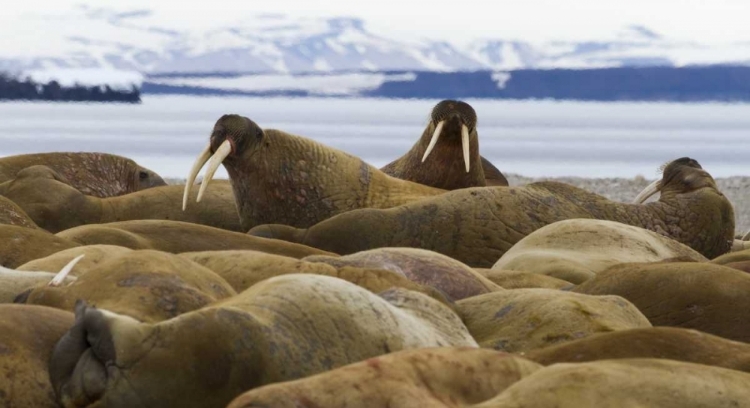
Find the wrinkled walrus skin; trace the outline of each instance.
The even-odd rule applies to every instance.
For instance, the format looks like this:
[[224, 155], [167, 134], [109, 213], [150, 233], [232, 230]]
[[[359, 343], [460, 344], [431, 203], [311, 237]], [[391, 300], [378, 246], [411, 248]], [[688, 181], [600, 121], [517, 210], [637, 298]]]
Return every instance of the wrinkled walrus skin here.
[[237, 294], [226, 281], [211, 271], [183, 257], [158, 251], [148, 250], [128, 251], [120, 256], [115, 256], [88, 271], [71, 283], [57, 287], [44, 285], [33, 288], [24, 299], [24, 303], [52, 307], [73, 312], [77, 301], [82, 300], [95, 307], [134, 318], [139, 321], [152, 323], [166, 320], [203, 307], [217, 301]]
[[658, 201], [641, 204], [628, 204], [611, 201], [599, 195], [559, 182], [539, 182], [520, 187], [480, 187], [457, 190], [390, 209], [360, 209], [338, 215], [307, 229], [300, 229], [274, 224], [254, 227], [249, 234], [297, 242], [344, 255], [379, 247], [417, 247], [441, 253], [473, 267], [489, 268], [516, 243], [539, 228], [561, 220], [583, 218], [610, 220], [651, 230], [683, 243], [710, 259], [729, 251], [733, 242], [735, 222], [732, 204], [717, 188], [713, 178], [692, 159], [682, 158], [669, 163], [656, 189], [662, 192]]
[[[420, 138], [410, 150], [401, 157], [379, 169], [391, 176], [446, 190], [492, 185], [507, 186], [507, 179], [490, 163], [479, 155], [479, 143], [477, 129], [477, 116], [475, 110], [466, 102], [451, 100], [443, 100], [436, 105], [431, 112], [429, 121]], [[491, 181], [487, 182], [485, 170], [490, 173]]]
[[200, 169], [212, 154], [200, 190], [208, 186], [216, 169], [221, 163], [226, 168], [233, 188], [236, 204], [244, 231], [261, 224], [277, 223], [299, 227], [307, 227], [337, 214], [359, 208], [390, 208], [428, 196], [441, 194], [446, 191], [391, 177], [356, 157], [306, 138], [272, 129], [262, 129], [248, 118], [237, 115], [224, 115], [216, 121], [209, 143], [197, 159], [187, 178], [183, 208], [195, 204], [195, 200], [188, 192]]
[[314, 407], [339, 408], [370, 408], [465, 407], [490, 399], [514, 383], [526, 377], [542, 367], [520, 357], [486, 349], [454, 348], [445, 347], [402, 351], [356, 363], [327, 372], [298, 380], [265, 386], [248, 392], [235, 399], [227, 408], [243, 408], [266, 407], [283, 408]]
[[671, 327], [649, 327], [594, 334], [585, 338], [543, 348], [532, 350], [524, 354], [526, 358], [544, 365], [549, 365], [562, 362], [582, 362], [626, 358], [659, 358], [727, 368], [746, 372], [750, 372], [750, 344], [726, 339], [696, 330]]
[[390, 290], [379, 296], [341, 279], [314, 275], [286, 275], [266, 280], [231, 298], [157, 324], [140, 323], [127, 317], [88, 307], [83, 302], [76, 306], [76, 324], [57, 344], [50, 362], [50, 376], [54, 388], [64, 407], [82, 407], [94, 404], [109, 407], [224, 407], [241, 393], [263, 385], [302, 378], [359, 361], [400, 350], [430, 347], [477, 347], [462, 322], [449, 308], [422, 294], [402, 289]]
[[17, 178], [0, 185], [0, 193], [18, 204], [39, 227], [54, 233], [81, 225], [98, 224], [121, 221], [146, 219], [171, 220], [195, 223], [238, 232], [245, 232], [240, 225], [231, 187], [228, 182], [220, 181], [211, 185], [201, 203], [194, 205], [186, 211], [181, 211], [179, 204], [184, 186], [176, 185], [156, 187], [115, 197], [100, 198], [87, 195], [69, 185], [55, 172], [46, 166], [36, 166], [25, 169], [17, 174]]
[[125, 157], [104, 153], [78, 152], [55, 152], [17, 155], [0, 158], [0, 184], [16, 177], [19, 172], [26, 168], [38, 165], [47, 166], [62, 176], [66, 182], [86, 195], [103, 198], [122, 195], [168, 184], [156, 173], [139, 165], [134, 161]]
[[14, 225], [24, 227], [37, 229], [39, 228], [32, 219], [28, 216], [24, 210], [11, 200], [3, 196], [0, 196], [0, 224], [5, 225]]
[[750, 374], [725, 368], [661, 359], [617, 359], [574, 364], [568, 363], [555, 364], [538, 370], [510, 386], [493, 399], [470, 407], [472, 408], [606, 408], [627, 407], [650, 408], [747, 408], [750, 403]]
[[74, 317], [72, 313], [40, 306], [7, 304], [0, 306], [0, 406], [12, 408], [57, 408], [59, 405], [50, 381], [48, 366], [49, 360], [56, 343], [73, 325]]
[[92, 245], [103, 244], [120, 246], [132, 249], [152, 249], [172, 253], [192, 252], [214, 250], [235, 250], [239, 249], [252, 250], [298, 258], [313, 255], [326, 255], [335, 256], [336, 254], [307, 246], [278, 240], [259, 238], [240, 233], [202, 225], [176, 221], [154, 220], [135, 220], [105, 224], [85, 225], [60, 232], [55, 236], [80, 245]]
[[750, 342], [750, 316], [747, 312], [750, 307], [750, 274], [731, 268], [710, 263], [680, 262], [669, 263], [623, 264], [614, 266], [600, 273], [596, 277], [573, 288], [572, 292], [597, 295], [617, 295], [629, 300], [645, 315], [654, 326], [667, 326], [688, 328], [738, 341]]

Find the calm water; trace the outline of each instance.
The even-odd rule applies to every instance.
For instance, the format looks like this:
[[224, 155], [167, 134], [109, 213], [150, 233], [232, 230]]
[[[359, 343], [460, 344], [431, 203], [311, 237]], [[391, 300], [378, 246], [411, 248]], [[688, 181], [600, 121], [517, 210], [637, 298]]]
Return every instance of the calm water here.
[[[404, 154], [421, 134], [435, 101], [359, 99], [345, 99], [146, 96], [140, 105], [30, 103], [0, 103], [0, 155], [56, 151], [101, 151], [128, 156], [166, 177], [184, 177], [196, 156], [205, 145], [214, 123], [224, 113], [238, 113], [249, 117], [265, 128], [276, 128], [307, 137], [354, 154], [379, 167]], [[481, 153], [504, 172], [533, 176], [631, 177], [639, 174], [654, 179], [659, 166], [666, 161], [684, 156], [695, 157], [713, 176], [750, 175], [750, 104], [593, 103], [540, 101], [487, 101], [467, 100], [477, 110]], [[218, 174], [227, 177], [223, 167]]]

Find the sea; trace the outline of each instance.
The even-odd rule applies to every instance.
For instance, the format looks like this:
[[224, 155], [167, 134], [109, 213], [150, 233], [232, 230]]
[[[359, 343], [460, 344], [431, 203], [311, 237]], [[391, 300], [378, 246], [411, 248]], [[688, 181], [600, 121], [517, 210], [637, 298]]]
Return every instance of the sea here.
[[[150, 95], [142, 95], [142, 104], [23, 102], [0, 102], [0, 156], [40, 152], [71, 151], [105, 152], [126, 156], [165, 177], [184, 179], [197, 155], [207, 143], [214, 123], [221, 115], [234, 113], [249, 117], [263, 128], [273, 128], [309, 138], [357, 156], [379, 168], [404, 154], [420, 136], [429, 119], [430, 110], [439, 101], [354, 98], [317, 98]], [[577, 176], [594, 178], [643, 176], [648, 179], [659, 178], [659, 169], [665, 162], [686, 156], [696, 159], [713, 177], [750, 176], [750, 104], [700, 103], [616, 103], [533, 100], [526, 101], [466, 99], [477, 112], [480, 153], [504, 173], [535, 177]], [[228, 177], [222, 167], [216, 177]]]

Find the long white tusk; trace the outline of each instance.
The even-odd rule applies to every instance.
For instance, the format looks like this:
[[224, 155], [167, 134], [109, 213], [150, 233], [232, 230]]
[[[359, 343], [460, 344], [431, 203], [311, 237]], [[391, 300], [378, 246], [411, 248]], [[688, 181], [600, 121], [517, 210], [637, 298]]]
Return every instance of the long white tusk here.
[[469, 132], [467, 126], [464, 124], [462, 124], [462, 131], [461, 129], [462, 137], [463, 157], [464, 159], [466, 172], [468, 173], [470, 170], [470, 161], [469, 152], [470, 148], [469, 141]]
[[197, 176], [203, 166], [208, 160], [211, 156], [210, 147], [210, 142], [198, 156], [191, 169], [189, 174], [188, 174], [184, 190], [182, 210], [185, 211], [187, 204], [189, 194], [191, 187], [194, 183]]
[[196, 202], [200, 202], [200, 201], [215, 173], [224, 160], [232, 152], [232, 147], [229, 140], [225, 140], [219, 147], [211, 158], [207, 166], [206, 172], [200, 187]]
[[748, 231], [742, 238], [743, 241], [750, 241], [750, 231]]
[[443, 127], [444, 123], [444, 121], [440, 121], [437, 125], [429, 144], [423, 156], [422, 161], [423, 162], [424, 162], [433, 149], [437, 142]]
[[72, 270], [77, 263], [86, 255], [82, 254], [72, 260], [61, 269], [53, 278], [48, 284], [48, 286], [58, 286], [62, 283]]
[[662, 179], [658, 179], [650, 184], [643, 190], [637, 195], [633, 202], [636, 204], [640, 204], [647, 200], [650, 197], [660, 191], [659, 185]]

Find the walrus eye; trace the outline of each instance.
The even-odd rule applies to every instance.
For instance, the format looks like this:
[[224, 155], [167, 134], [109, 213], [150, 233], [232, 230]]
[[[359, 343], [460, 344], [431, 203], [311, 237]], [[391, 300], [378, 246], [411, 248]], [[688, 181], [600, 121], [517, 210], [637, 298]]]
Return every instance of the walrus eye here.
[[142, 180], [144, 180], [148, 178], [148, 174], [146, 172], [142, 171], [139, 174], [139, 178]]

